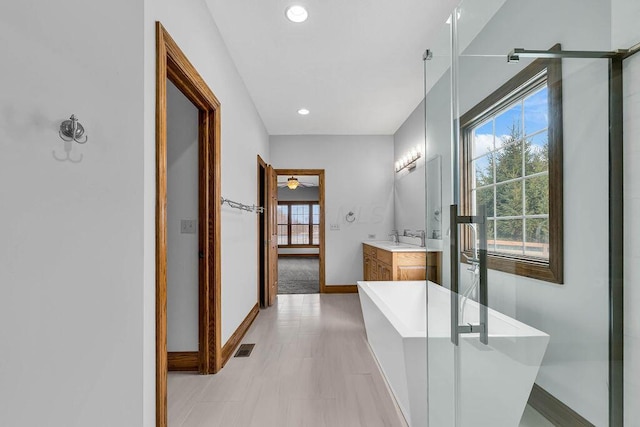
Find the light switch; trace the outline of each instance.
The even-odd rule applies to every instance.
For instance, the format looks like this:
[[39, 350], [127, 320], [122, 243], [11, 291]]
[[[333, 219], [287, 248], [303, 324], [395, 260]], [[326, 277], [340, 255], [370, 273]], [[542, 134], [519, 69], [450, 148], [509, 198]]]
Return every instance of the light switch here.
[[340, 225], [338, 224], [330, 224], [330, 230], [335, 231], [341, 230], [340, 229]]
[[184, 234], [195, 234], [196, 232], [196, 220], [181, 220], [181, 233]]

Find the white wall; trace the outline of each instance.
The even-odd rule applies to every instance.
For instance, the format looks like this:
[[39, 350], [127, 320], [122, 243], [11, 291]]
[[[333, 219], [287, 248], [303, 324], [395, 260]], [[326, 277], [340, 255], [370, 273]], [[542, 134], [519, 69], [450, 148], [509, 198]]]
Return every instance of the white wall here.
[[[198, 235], [198, 109], [168, 80], [167, 88], [167, 267], [167, 351], [198, 351], [199, 311], [198, 252], [199, 248]], [[196, 227], [193, 233], [181, 233], [181, 220], [196, 220]]]
[[625, 351], [624, 355], [625, 365], [625, 425], [631, 425], [640, 419], [640, 408], [637, 404], [640, 400], [640, 369], [637, 362], [640, 358], [640, 230], [638, 222], [640, 214], [640, 54], [626, 60], [624, 67], [624, 110], [625, 121], [624, 128], [625, 142], [624, 163], [625, 179], [624, 212], [625, 218], [624, 225], [625, 229], [624, 298], [625, 304], [624, 309], [625, 323], [624, 340]]
[[[451, 148], [449, 144], [451, 133], [450, 71], [446, 70], [439, 80], [433, 84], [426, 97], [427, 117], [427, 135], [424, 148], [426, 157], [418, 161], [416, 169], [412, 172], [403, 171], [395, 175], [395, 226], [401, 234], [404, 228], [422, 229], [425, 225], [425, 197], [429, 197], [428, 204], [430, 211], [436, 204], [430, 189], [425, 195], [425, 161], [440, 157], [441, 161], [440, 203], [442, 207], [440, 218], [440, 231], [443, 241], [441, 267], [443, 282], [448, 284], [450, 267], [449, 258], [448, 230], [449, 218], [448, 209], [451, 202], [452, 181], [451, 176]], [[425, 140], [425, 102], [422, 101], [394, 135], [396, 158], [400, 157], [421, 138]], [[428, 63], [429, 73], [432, 66], [438, 69], [450, 63], [450, 59], [441, 54]], [[430, 233], [434, 227], [432, 223], [427, 225], [427, 232]], [[415, 239], [406, 243], [416, 243]]]
[[[425, 139], [425, 105], [423, 100], [401, 126], [394, 135], [394, 158], [397, 162], [412, 149], [419, 147], [422, 153], [422, 157], [416, 161], [416, 168], [412, 170], [405, 169], [395, 174], [394, 212], [395, 222], [395, 227], [401, 235], [404, 229], [417, 230], [425, 230], [428, 238], [434, 238], [434, 230], [440, 237], [442, 233], [442, 216], [436, 219], [435, 210], [442, 211], [442, 171], [435, 166], [441, 163], [441, 155], [435, 152], [435, 143], [428, 143]], [[425, 214], [428, 208], [429, 215]]]
[[[0, 334], [0, 426], [138, 426], [143, 424], [143, 155], [143, 5], [123, 0], [88, 2], [74, 0], [52, 2], [28, 1], [0, 3], [0, 54], [4, 63], [0, 85]], [[58, 136], [59, 124], [73, 113], [77, 115], [90, 138], [85, 145], [65, 144]], [[54, 156], [64, 156], [66, 145], [74, 162], [56, 160]]]
[[[371, 235], [375, 239], [386, 240], [393, 227], [393, 138], [389, 136], [270, 136], [271, 162], [274, 168], [325, 169], [325, 225], [326, 285], [354, 284], [362, 278], [362, 241], [370, 239]], [[356, 214], [356, 220], [352, 223], [346, 222], [345, 217], [350, 210]], [[332, 231], [330, 225], [335, 223], [341, 229]]]
[[[490, 306], [550, 334], [551, 341], [536, 382], [595, 424], [604, 426], [607, 422], [608, 299], [607, 170], [607, 62], [574, 61], [564, 61], [564, 129], [565, 285], [555, 285], [494, 271], [489, 272]], [[468, 47], [460, 61], [460, 112], [464, 113], [528, 63], [506, 64], [503, 55], [516, 46], [542, 50], [560, 41], [565, 49], [588, 50], [609, 49], [610, 36], [610, 3], [600, 1], [530, 2], [517, 0], [508, 1]], [[450, 183], [451, 163], [448, 111], [449, 80], [446, 74], [431, 90], [427, 98], [428, 114], [428, 141], [441, 145], [434, 150], [443, 155], [443, 207], [451, 203]], [[466, 4], [460, 25], [474, 21], [474, 12], [471, 4]], [[449, 282], [448, 240], [446, 236], [443, 268], [445, 284]], [[443, 223], [448, 224], [448, 214], [443, 212]], [[543, 11], [554, 9], [552, 16]], [[497, 55], [481, 57], [471, 55]]]
[[[637, 363], [640, 357], [640, 230], [637, 225], [640, 214], [640, 56], [637, 54], [624, 62], [624, 156], [625, 190], [624, 188], [625, 224], [624, 302], [625, 329], [624, 334], [625, 386], [624, 391], [625, 425], [634, 425], [640, 417], [640, 408], [637, 404], [640, 400], [640, 370]], [[640, 41], [640, 32], [637, 26], [637, 16], [640, 16], [640, 3], [630, 0], [613, 0], [612, 27], [612, 47], [617, 48], [628, 48]]]
[[[394, 211], [395, 223], [394, 228], [402, 233], [402, 229], [419, 230], [425, 230], [425, 224], [425, 156], [416, 161], [416, 168], [412, 170], [405, 169], [394, 175], [395, 190], [394, 195]], [[394, 135], [394, 163], [405, 155], [412, 149], [419, 145], [424, 153], [425, 142], [424, 133], [424, 102], [421, 102]]]
[[[268, 162], [268, 138], [264, 126], [228, 52], [209, 10], [203, 0], [150, 0], [145, 20], [145, 48], [147, 52], [155, 52], [155, 21], [161, 22], [195, 67], [221, 103], [222, 131], [221, 139], [222, 167], [222, 193], [224, 197], [247, 204], [256, 203], [257, 199], [257, 153]], [[222, 341], [226, 342], [257, 302], [257, 223], [256, 214], [233, 209], [224, 204], [222, 208]], [[145, 175], [146, 199], [153, 198], [154, 174], [153, 164], [154, 148], [154, 91], [151, 83], [151, 89], [147, 88], [145, 92], [146, 159], [151, 168]], [[145, 77], [153, 83], [155, 68], [153, 55], [147, 55]], [[147, 199], [145, 219], [153, 223], [154, 207]], [[145, 249], [153, 251], [152, 233], [146, 239]]]

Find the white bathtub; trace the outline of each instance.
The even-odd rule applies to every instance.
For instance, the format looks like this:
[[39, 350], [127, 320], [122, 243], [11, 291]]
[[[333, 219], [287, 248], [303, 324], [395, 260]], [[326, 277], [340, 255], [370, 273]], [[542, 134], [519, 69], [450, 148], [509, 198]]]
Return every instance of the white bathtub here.
[[[400, 282], [358, 282], [359, 292], [368, 341], [407, 421], [411, 427], [425, 427], [429, 419], [431, 427], [456, 426], [467, 426], [517, 427], [523, 412], [549, 340], [548, 335], [502, 314], [489, 309], [489, 342], [486, 346], [479, 342], [478, 334], [464, 334], [460, 336], [460, 347], [455, 347], [450, 340], [450, 291], [429, 281], [428, 341], [427, 336], [426, 281], [404, 281]], [[465, 323], [478, 323], [478, 304], [468, 300], [465, 311]], [[429, 359], [427, 383], [427, 343]]]

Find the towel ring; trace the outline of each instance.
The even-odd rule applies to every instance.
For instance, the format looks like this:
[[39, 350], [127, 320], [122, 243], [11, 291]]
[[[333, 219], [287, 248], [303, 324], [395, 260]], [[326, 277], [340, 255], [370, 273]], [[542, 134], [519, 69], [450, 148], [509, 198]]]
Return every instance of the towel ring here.
[[346, 216], [345, 218], [346, 222], [351, 223], [353, 223], [356, 219], [355, 215], [351, 210]]

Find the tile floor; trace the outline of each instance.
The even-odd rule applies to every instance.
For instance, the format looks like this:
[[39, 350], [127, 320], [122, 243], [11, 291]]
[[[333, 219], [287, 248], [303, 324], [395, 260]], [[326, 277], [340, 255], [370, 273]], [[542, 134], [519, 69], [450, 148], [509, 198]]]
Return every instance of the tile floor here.
[[[208, 376], [186, 373], [170, 373], [168, 387], [169, 427], [220, 426], [303, 427], [346, 427], [407, 426], [390, 393], [368, 346], [357, 294], [315, 294], [311, 295], [279, 295], [277, 305], [261, 311], [242, 342], [257, 343], [249, 358], [232, 358], [217, 375]], [[553, 426], [532, 409], [528, 407], [520, 427], [545, 427]]]

